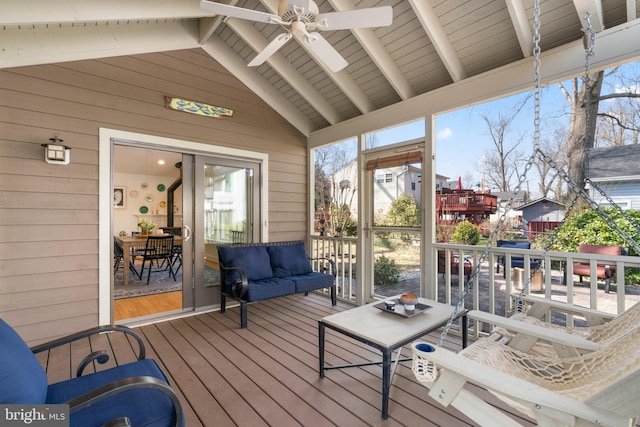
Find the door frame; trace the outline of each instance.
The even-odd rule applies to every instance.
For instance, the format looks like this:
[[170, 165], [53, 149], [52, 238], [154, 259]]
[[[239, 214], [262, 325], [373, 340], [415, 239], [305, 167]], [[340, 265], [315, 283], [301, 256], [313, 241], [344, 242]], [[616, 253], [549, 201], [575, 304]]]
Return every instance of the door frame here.
[[[268, 232], [268, 182], [268, 164], [269, 158], [268, 154], [177, 139], [104, 128], [99, 128], [99, 178], [98, 189], [99, 199], [98, 246], [99, 250], [98, 287], [98, 315], [100, 324], [108, 324], [113, 323], [113, 300], [112, 271], [113, 253], [112, 242], [113, 214], [112, 210], [113, 172], [113, 147], [115, 142], [124, 142], [131, 145], [185, 153], [250, 160], [261, 164], [262, 176], [260, 190], [260, 214], [261, 222], [258, 226], [263, 240], [267, 240]], [[175, 316], [191, 315], [194, 311], [188, 311]], [[99, 226], [107, 223], [109, 226]]]
[[[359, 295], [367, 304], [375, 300], [374, 289], [374, 266], [375, 262], [374, 249], [374, 236], [377, 229], [374, 225], [374, 184], [375, 170], [368, 170], [364, 167], [368, 160], [382, 159], [406, 152], [417, 151], [422, 151], [421, 174], [423, 178], [421, 188], [421, 227], [416, 230], [420, 236], [420, 264], [425, 265], [425, 256], [428, 244], [424, 237], [428, 236], [426, 232], [429, 226], [426, 221], [425, 206], [430, 195], [426, 188], [432, 180], [424, 180], [425, 175], [434, 172], [427, 167], [428, 147], [424, 137], [413, 140], [366, 150], [361, 153], [361, 184], [362, 192], [360, 201], [361, 205], [359, 221], [359, 236], [361, 236], [362, 270], [359, 270], [363, 279], [358, 282], [367, 284], [361, 287], [364, 293]], [[426, 297], [426, 276], [423, 270], [420, 275], [420, 290], [421, 296]]]

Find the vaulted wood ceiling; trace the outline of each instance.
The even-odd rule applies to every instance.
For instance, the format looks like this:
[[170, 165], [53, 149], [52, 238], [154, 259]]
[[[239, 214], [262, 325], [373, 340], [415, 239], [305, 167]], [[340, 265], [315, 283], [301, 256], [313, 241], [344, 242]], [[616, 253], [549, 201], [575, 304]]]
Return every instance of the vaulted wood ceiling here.
[[[393, 6], [392, 26], [368, 29], [329, 31], [322, 33], [348, 62], [348, 67], [338, 72], [332, 72], [301, 43], [294, 39], [258, 68], [247, 67], [247, 63], [283, 30], [280, 26], [210, 15], [202, 11], [198, 0], [5, 0], [0, 3], [1, 40], [0, 61], [1, 68], [93, 58], [200, 47], [236, 76], [275, 109], [303, 134], [307, 135], [390, 106], [400, 105], [417, 97], [529, 58], [533, 50], [533, 0], [316, 0], [321, 13], [387, 5]], [[580, 42], [587, 12], [595, 32], [624, 26], [639, 17], [640, 0], [541, 0], [541, 52]], [[277, 14], [278, 0], [231, 0], [231, 4], [244, 8]], [[640, 40], [628, 40], [629, 57], [638, 56]]]

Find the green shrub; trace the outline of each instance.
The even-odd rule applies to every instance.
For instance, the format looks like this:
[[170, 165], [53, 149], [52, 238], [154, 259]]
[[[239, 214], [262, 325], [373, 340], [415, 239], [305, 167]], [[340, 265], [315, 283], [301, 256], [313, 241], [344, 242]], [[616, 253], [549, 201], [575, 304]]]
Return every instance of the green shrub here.
[[382, 255], [375, 259], [374, 270], [374, 285], [394, 285], [399, 282], [400, 272], [400, 268], [394, 260]]
[[[595, 210], [586, 209], [569, 217], [558, 232], [551, 249], [566, 252], [578, 252], [579, 244], [592, 244], [614, 246], [620, 246], [629, 250], [629, 255], [638, 255], [635, 249], [628, 244]], [[640, 241], [640, 231], [616, 209], [617, 208], [600, 208], [605, 214], [611, 218], [614, 223], [635, 241]], [[625, 273], [628, 283], [636, 284], [640, 282], [640, 273], [637, 268], [626, 268]], [[624, 212], [635, 224], [640, 224], [640, 211], [634, 210], [628, 210]]]
[[475, 245], [479, 242], [481, 235], [479, 227], [467, 221], [461, 221], [456, 227], [456, 229], [451, 238], [454, 243], [457, 243], [471, 245]]

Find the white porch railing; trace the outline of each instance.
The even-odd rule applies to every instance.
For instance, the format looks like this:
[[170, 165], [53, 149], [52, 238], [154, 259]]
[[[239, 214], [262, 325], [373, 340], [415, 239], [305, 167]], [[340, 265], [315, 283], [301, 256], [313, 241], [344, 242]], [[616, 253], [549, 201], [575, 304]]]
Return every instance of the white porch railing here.
[[[470, 289], [464, 303], [464, 308], [479, 310], [503, 316], [508, 315], [514, 308], [513, 294], [521, 293], [524, 287], [526, 293], [541, 297], [570, 303], [615, 314], [620, 313], [640, 300], [640, 287], [625, 283], [625, 269], [640, 268], [640, 257], [558, 252], [497, 247], [493, 247], [473, 278]], [[321, 236], [311, 236], [311, 257], [327, 256], [336, 262], [337, 272], [338, 298], [355, 303], [355, 291], [358, 284], [355, 267], [358, 260], [356, 249], [357, 238], [341, 238]], [[456, 305], [468, 281], [463, 277], [464, 271], [461, 263], [457, 274], [452, 273], [451, 263], [445, 262], [441, 272], [437, 272], [437, 260], [432, 263], [436, 268], [425, 276], [437, 283], [438, 301]], [[593, 272], [598, 264], [615, 265], [617, 271], [609, 294], [604, 293], [604, 282], [594, 277], [585, 277], [582, 284], [573, 273], [573, 263], [591, 263]], [[444, 251], [444, 260], [450, 260], [452, 255], [460, 260], [466, 260], [472, 264], [474, 271], [478, 268], [478, 262], [484, 250], [484, 246], [477, 246], [437, 243], [433, 252]], [[510, 268], [512, 257], [524, 258], [523, 268], [519, 271]], [[504, 266], [500, 265], [500, 272], [495, 272], [499, 257], [504, 257]], [[539, 273], [532, 268], [531, 259], [540, 263]], [[528, 279], [535, 272], [533, 283]], [[413, 292], [420, 293], [419, 284]], [[471, 327], [470, 333], [479, 334]], [[565, 275], [574, 279], [565, 281]], [[407, 289], [398, 284], [398, 289]]]

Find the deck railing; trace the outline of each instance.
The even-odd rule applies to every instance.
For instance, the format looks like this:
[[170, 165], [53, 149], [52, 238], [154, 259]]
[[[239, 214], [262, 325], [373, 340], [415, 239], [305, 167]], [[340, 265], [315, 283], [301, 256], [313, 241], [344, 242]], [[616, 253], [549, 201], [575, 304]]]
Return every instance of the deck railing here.
[[[491, 247], [483, 264], [478, 264], [484, 250], [484, 246], [477, 246], [437, 243], [435, 247], [436, 251], [444, 251], [446, 260], [453, 258], [470, 262], [476, 272], [472, 277], [470, 286], [462, 268], [455, 275], [450, 263], [445, 263], [443, 271], [427, 274], [427, 280], [437, 280], [437, 293], [439, 301], [451, 304], [457, 304], [466, 286], [470, 287], [464, 302], [464, 308], [479, 310], [502, 316], [508, 315], [513, 311], [515, 303], [514, 296], [524, 291], [528, 294], [596, 309], [614, 314], [620, 313], [640, 300], [640, 287], [626, 283], [625, 274], [632, 269], [640, 269], [640, 256], [617, 256], [593, 254]], [[338, 297], [346, 301], [355, 302], [358, 283], [356, 268], [358, 257], [356, 251], [357, 238], [345, 238], [321, 236], [311, 236], [311, 257], [328, 256], [336, 262], [337, 274]], [[593, 277], [584, 277], [582, 284], [573, 273], [573, 263], [589, 263], [594, 268], [599, 264], [616, 265], [616, 273], [609, 295], [604, 292], [604, 281]], [[523, 269], [510, 269], [512, 258], [524, 258]], [[503, 259], [500, 271], [496, 271], [499, 259]], [[471, 333], [479, 334], [471, 328]], [[419, 293], [419, 286], [414, 290]], [[534, 268], [539, 263], [539, 269]]]

